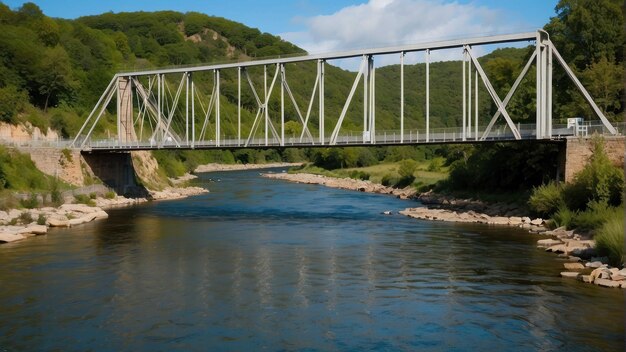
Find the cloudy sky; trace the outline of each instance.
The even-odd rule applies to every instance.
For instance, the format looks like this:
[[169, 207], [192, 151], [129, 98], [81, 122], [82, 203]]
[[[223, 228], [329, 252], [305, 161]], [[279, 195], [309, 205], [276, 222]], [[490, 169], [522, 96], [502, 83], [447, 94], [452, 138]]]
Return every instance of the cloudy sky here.
[[[97, 1], [71, 0], [34, 0], [48, 16], [70, 18], [105, 12], [172, 10], [184, 12], [195, 11], [228, 18], [282, 37], [302, 47], [311, 53], [323, 53], [349, 49], [427, 42], [457, 38], [531, 31], [541, 27], [553, 16], [557, 0], [459, 0], [455, 1], [443, 0], [273, 0], [262, 1], [256, 0], [225, 1], [221, 0], [179, 0], [175, 1], [155, 0], [119, 0]], [[12, 8], [18, 8], [24, 1], [0, 0]]]

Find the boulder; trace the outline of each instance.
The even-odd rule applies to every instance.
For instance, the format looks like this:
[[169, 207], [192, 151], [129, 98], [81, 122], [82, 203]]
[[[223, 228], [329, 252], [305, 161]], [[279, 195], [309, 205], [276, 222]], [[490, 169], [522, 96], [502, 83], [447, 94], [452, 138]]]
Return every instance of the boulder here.
[[568, 260], [575, 262], [580, 262], [583, 260], [579, 257], [575, 256], [570, 256], [569, 255]]
[[70, 224], [68, 219], [52, 218], [48, 218], [47, 221], [48, 225], [52, 227], [70, 227]]
[[561, 253], [565, 253], [567, 252], [567, 248], [565, 245], [561, 244], [553, 246], [552, 246], [546, 249], [546, 251], [550, 252]]
[[109, 218], [108, 217], [108, 213], [102, 210], [99, 211], [94, 214], [95, 217], [94, 220], [103, 219]]
[[555, 245], [562, 244], [562, 242], [561, 241], [549, 238], [550, 239], [545, 239], [539, 240], [537, 241], [537, 245], [540, 247], [550, 247]]
[[580, 263], [576, 263], [565, 263], [563, 264], [565, 269], [570, 270], [581, 270], [585, 269], [585, 266]]
[[43, 235], [47, 233], [48, 228], [44, 225], [30, 225], [26, 228], [28, 232], [37, 235]]
[[626, 277], [618, 274], [614, 275], [612, 273], [611, 278], [611, 280], [616, 281], [621, 281], [626, 280]]
[[538, 218], [536, 219], [534, 219], [530, 221], [530, 224], [533, 225], [538, 226], [542, 225], [544, 221], [542, 220], [544, 219]]
[[597, 278], [594, 280], [594, 284], [604, 287], [614, 288], [621, 287], [621, 286], [620, 282], [614, 281], [607, 279], [601, 278]]
[[86, 213], [86, 214], [95, 212], [101, 209], [95, 207], [91, 207], [87, 205], [83, 204], [64, 204], [59, 208], [62, 210], [73, 212]]
[[581, 274], [578, 272], [560, 272], [561, 276], [567, 278], [576, 278]]
[[592, 261], [594, 262], [589, 262], [585, 263], [585, 266], [591, 268], [600, 268], [603, 264], [602, 262], [598, 261]]
[[528, 217], [523, 217], [522, 220], [522, 222], [526, 224], [530, 224], [531, 223], [531, 219]]
[[0, 243], [8, 243], [18, 241], [23, 239], [26, 238], [24, 235], [20, 234], [4, 233], [0, 233]]
[[578, 278], [581, 279], [583, 282], [588, 283], [593, 283], [593, 279], [592, 279], [591, 275], [582, 275]]

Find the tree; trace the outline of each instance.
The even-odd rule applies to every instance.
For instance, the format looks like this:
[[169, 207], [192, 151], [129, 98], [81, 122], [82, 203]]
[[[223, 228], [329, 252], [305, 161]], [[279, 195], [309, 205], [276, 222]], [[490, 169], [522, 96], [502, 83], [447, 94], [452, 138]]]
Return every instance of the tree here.
[[68, 94], [75, 84], [73, 78], [70, 60], [65, 50], [59, 46], [45, 50], [40, 62], [36, 79], [39, 84], [39, 92], [44, 99], [43, 108], [46, 111], [50, 102], [57, 102], [59, 98], [62, 94]]
[[600, 60], [592, 64], [588, 69], [583, 72], [582, 76], [587, 88], [595, 101], [603, 111], [607, 112], [608, 117], [614, 117], [615, 111], [619, 111], [621, 107], [621, 94], [623, 87], [624, 70], [622, 66], [614, 63], [605, 57], [601, 57]]
[[[550, 23], [545, 26], [552, 41], [577, 75], [587, 78], [584, 83], [591, 86], [596, 85], [595, 90], [590, 88], [593, 97], [604, 101], [605, 113], [610, 116], [616, 116], [623, 111], [623, 105], [615, 103], [615, 97], [620, 94], [620, 89], [613, 90], [617, 85], [612, 82], [623, 76], [624, 47], [626, 36], [624, 29], [624, 15], [621, 8], [623, 1], [619, 0], [560, 0], [556, 7], [557, 16], [551, 19]], [[554, 92], [555, 96], [555, 116], [567, 117], [582, 116], [591, 116], [591, 111], [573, 86], [564, 72], [557, 70], [555, 74]], [[609, 82], [605, 87], [600, 87], [602, 77], [610, 77]], [[586, 70], [593, 70], [593, 73], [587, 73]]]
[[25, 92], [20, 90], [14, 86], [8, 86], [0, 88], [0, 121], [8, 122], [11, 123], [15, 122], [16, 115], [24, 109], [25, 104], [28, 100], [28, 96]]

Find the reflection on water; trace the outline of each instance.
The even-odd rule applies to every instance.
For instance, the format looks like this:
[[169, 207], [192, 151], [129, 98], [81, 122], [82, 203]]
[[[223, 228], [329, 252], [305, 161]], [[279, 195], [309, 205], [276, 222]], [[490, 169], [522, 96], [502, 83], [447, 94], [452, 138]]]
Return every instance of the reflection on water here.
[[624, 333], [624, 299], [622, 291], [604, 289], [557, 277], [561, 265], [553, 256], [533, 248], [537, 238], [510, 228], [423, 222], [399, 216], [383, 216], [381, 211], [404, 209], [409, 203], [394, 198], [262, 179], [254, 171], [218, 174], [222, 182], [209, 184], [212, 193], [188, 199], [112, 211], [109, 219], [0, 247], [0, 351], [45, 350], [301, 350], [565, 350], [569, 351], [622, 350]]

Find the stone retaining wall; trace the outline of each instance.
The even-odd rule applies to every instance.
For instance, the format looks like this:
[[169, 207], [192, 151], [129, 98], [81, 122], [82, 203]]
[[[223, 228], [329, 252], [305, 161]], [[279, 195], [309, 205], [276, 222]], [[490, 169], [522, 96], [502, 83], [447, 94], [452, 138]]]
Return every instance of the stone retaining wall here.
[[[565, 142], [562, 148], [560, 160], [560, 171], [562, 174], [562, 179], [566, 182], [571, 182], [576, 174], [584, 168], [592, 153], [592, 138], [568, 137]], [[624, 168], [624, 158], [626, 151], [626, 136], [604, 136], [605, 146], [605, 150], [610, 160], [618, 167]]]

